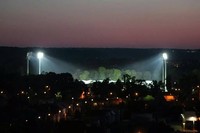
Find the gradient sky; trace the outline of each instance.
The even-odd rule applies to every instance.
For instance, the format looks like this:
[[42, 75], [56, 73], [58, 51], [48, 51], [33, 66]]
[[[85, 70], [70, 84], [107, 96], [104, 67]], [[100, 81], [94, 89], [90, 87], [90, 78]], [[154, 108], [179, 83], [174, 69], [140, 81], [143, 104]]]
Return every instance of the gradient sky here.
[[13, 46], [30, 47], [34, 46], [45, 47], [117, 47], [140, 48], [187, 48], [191, 49], [200, 48], [200, 0], [0, 0], [0, 46]]

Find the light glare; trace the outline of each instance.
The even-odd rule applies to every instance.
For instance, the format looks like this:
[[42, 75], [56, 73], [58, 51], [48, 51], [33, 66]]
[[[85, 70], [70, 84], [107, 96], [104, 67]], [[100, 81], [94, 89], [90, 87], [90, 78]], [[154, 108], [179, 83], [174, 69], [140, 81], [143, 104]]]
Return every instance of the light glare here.
[[190, 117], [186, 120], [191, 121], [197, 121], [197, 117], [191, 116], [193, 117]]
[[167, 53], [163, 53], [163, 59], [166, 60], [168, 59], [168, 57]]
[[38, 60], [39, 59], [43, 58], [44, 55], [43, 52], [38, 52], [37, 55]]

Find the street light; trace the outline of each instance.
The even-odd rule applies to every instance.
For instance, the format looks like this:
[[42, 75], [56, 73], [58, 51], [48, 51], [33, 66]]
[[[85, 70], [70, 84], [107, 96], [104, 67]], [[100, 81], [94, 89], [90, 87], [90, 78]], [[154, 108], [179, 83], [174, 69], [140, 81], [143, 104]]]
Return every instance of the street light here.
[[163, 76], [164, 84], [164, 89], [166, 93], [167, 91], [166, 83], [167, 81], [166, 82], [167, 74], [167, 67], [166, 62], [168, 58], [168, 57], [167, 53], [163, 53], [162, 57], [163, 55], [163, 58], [164, 66], [163, 64], [164, 68], [164, 78]]
[[42, 52], [38, 52], [37, 55], [38, 61], [39, 59], [39, 74], [41, 74], [41, 59], [43, 58], [44, 54]]
[[30, 71], [30, 61], [32, 54], [32, 52], [28, 52], [27, 55], [27, 75], [29, 75]]
[[195, 130], [195, 121], [197, 121], [197, 117], [193, 116], [191, 117], [190, 118], [189, 116], [188, 121], [192, 121], [193, 125], [193, 130]]
[[184, 114], [181, 114], [183, 127], [183, 130], [185, 130], [185, 126], [186, 122]]

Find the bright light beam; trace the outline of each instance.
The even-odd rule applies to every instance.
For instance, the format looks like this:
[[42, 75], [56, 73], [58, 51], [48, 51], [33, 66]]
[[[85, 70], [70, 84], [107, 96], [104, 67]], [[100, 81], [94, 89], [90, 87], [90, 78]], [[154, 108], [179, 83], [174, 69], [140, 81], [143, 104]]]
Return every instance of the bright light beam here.
[[163, 53], [163, 59], [166, 60], [168, 59], [168, 57], [167, 53]]
[[44, 54], [43, 52], [38, 52], [37, 55], [37, 57], [39, 61], [39, 76], [41, 73], [41, 59], [43, 58]]
[[165, 92], [167, 92], [167, 88], [166, 83], [167, 85], [167, 78], [166, 80], [167, 76], [167, 66], [166, 61], [168, 58], [168, 57], [167, 53], [163, 53], [162, 57], [163, 55], [164, 66], [163, 64], [164, 70], [164, 86]]

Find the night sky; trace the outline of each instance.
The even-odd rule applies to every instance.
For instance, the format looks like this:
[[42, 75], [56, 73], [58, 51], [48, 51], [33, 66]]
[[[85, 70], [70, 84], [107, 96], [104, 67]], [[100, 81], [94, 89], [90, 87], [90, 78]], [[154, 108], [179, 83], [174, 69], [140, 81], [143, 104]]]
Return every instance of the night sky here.
[[199, 48], [200, 40], [200, 0], [0, 0], [0, 46], [41, 47], [116, 47], [139, 48], [188, 48], [192, 49]]

